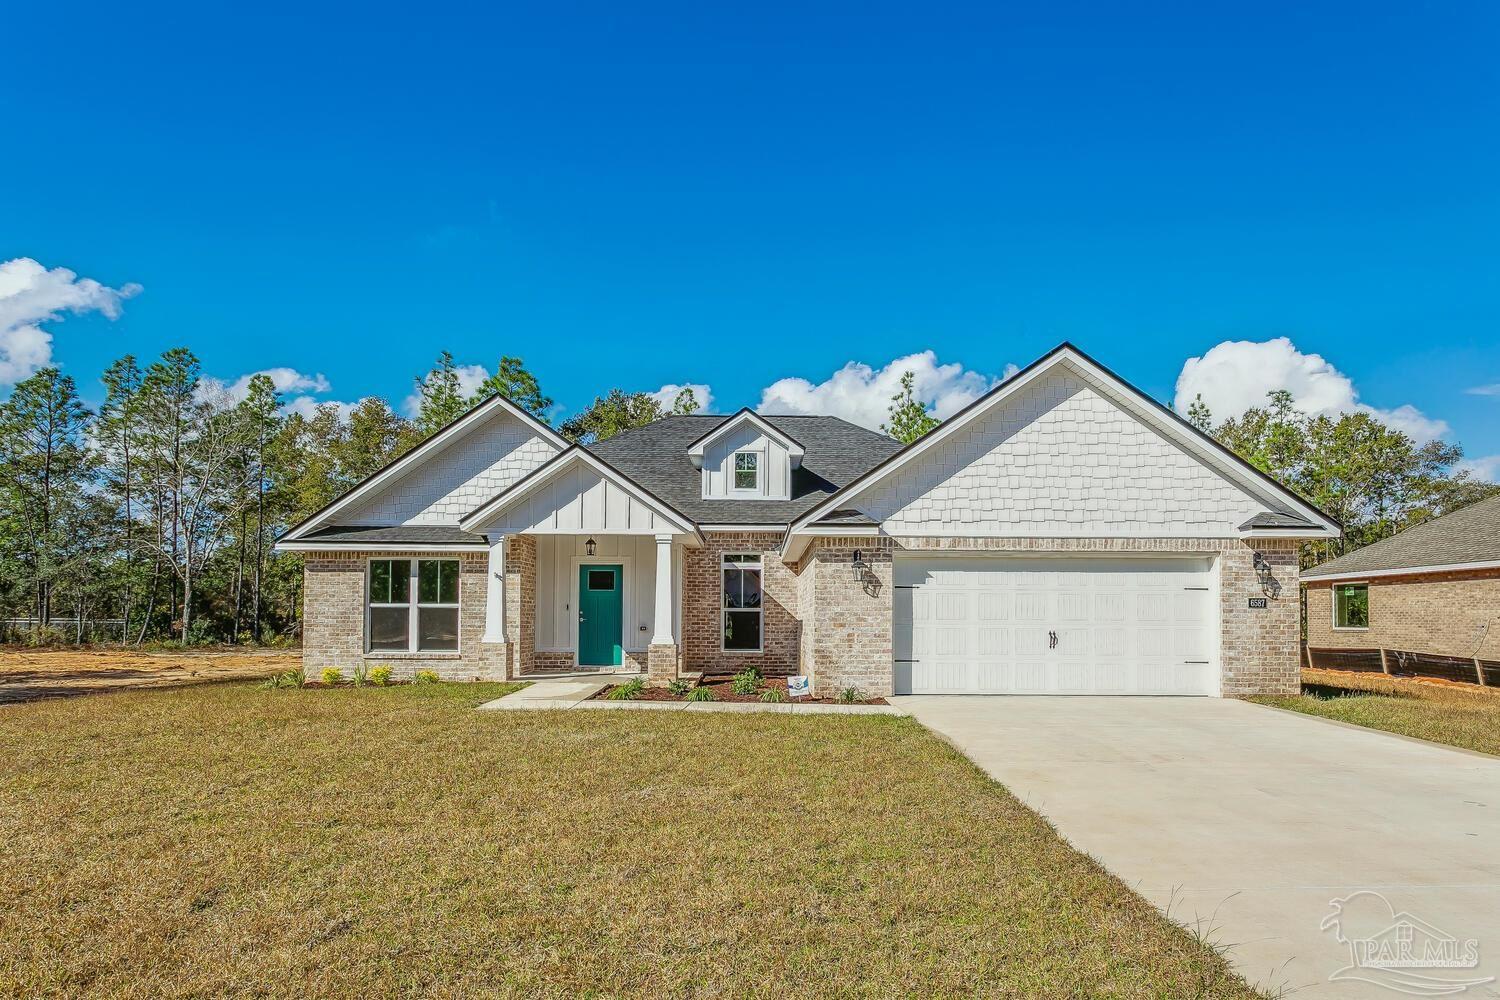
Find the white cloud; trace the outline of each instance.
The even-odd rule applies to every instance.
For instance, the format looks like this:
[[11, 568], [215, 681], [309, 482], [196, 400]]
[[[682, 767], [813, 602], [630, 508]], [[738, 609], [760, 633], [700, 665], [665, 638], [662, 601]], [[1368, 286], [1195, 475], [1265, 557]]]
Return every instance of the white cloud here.
[[64, 311], [80, 314], [97, 311], [113, 320], [121, 314], [121, 302], [139, 293], [141, 286], [132, 282], [114, 290], [91, 279], [80, 279], [73, 271], [60, 267], [49, 270], [31, 258], [18, 258], [0, 263], [0, 384], [10, 384], [23, 380], [52, 361], [52, 335], [39, 324], [59, 320]]
[[[490, 376], [490, 371], [480, 364], [456, 366], [455, 371], [457, 376], [459, 395], [466, 399], [473, 396]], [[403, 400], [402, 409], [407, 417], [414, 419], [420, 414], [421, 399], [420, 393], [413, 392]]]
[[320, 373], [309, 375], [288, 367], [277, 367], [244, 374], [229, 383], [207, 375], [201, 380], [205, 389], [224, 391], [233, 402], [240, 402], [248, 396], [250, 382], [257, 375], [268, 376], [279, 393], [327, 393], [331, 387], [326, 377]]
[[1248, 408], [1265, 405], [1267, 392], [1282, 389], [1290, 391], [1298, 410], [1313, 416], [1365, 412], [1422, 443], [1442, 436], [1450, 430], [1446, 421], [1428, 416], [1408, 403], [1392, 409], [1382, 409], [1360, 402], [1352, 380], [1319, 355], [1302, 353], [1287, 337], [1262, 342], [1228, 341], [1216, 345], [1201, 357], [1188, 358], [1178, 376], [1174, 406], [1183, 415], [1200, 393], [1217, 421], [1244, 413]]
[[709, 385], [696, 383], [668, 384], [655, 391], [647, 394], [658, 402], [664, 411], [670, 412], [679, 394], [685, 389], [691, 389], [701, 412], [712, 412], [713, 396]]
[[[966, 369], [959, 363], [939, 364], [934, 351], [929, 350], [893, 360], [879, 370], [861, 362], [850, 361], [824, 381], [815, 384], [804, 378], [786, 377], [765, 388], [757, 411], [769, 414], [832, 414], [874, 430], [888, 419], [891, 399], [899, 391], [902, 374], [910, 370], [914, 376], [914, 395], [939, 418], [947, 418], [997, 384], [999, 379]], [[1007, 364], [1003, 378], [1015, 373], [1015, 366]]]
[[1476, 479], [1492, 482], [1500, 483], [1500, 454], [1463, 460], [1457, 467], [1458, 471], [1467, 471]]
[[1500, 396], [1500, 383], [1494, 383], [1492, 384], [1476, 386], [1465, 390], [1467, 394], [1487, 396]]
[[354, 402], [348, 402], [336, 400], [320, 400], [308, 395], [300, 395], [284, 402], [281, 407], [282, 412], [289, 415], [294, 413], [302, 415], [306, 419], [312, 419], [320, 407], [331, 406], [336, 408], [340, 422], [347, 422], [351, 411], [358, 405], [358, 401]]

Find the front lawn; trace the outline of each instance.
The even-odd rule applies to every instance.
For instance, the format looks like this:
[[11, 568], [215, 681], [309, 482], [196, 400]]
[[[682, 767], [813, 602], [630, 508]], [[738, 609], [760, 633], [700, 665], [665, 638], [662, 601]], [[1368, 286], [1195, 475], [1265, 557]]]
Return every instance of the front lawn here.
[[340, 996], [611, 995], [796, 996], [933, 994], [1251, 996], [1220, 958], [1057, 837], [1046, 824], [915, 721], [891, 717], [472, 711], [509, 686], [444, 684], [383, 689], [263, 690], [240, 684], [13, 705], [0, 714], [0, 994]]
[[1308, 669], [1303, 671], [1302, 693], [1294, 697], [1256, 697], [1252, 701], [1400, 734], [1493, 754], [1500, 754], [1500, 690], [1433, 683], [1384, 675]]

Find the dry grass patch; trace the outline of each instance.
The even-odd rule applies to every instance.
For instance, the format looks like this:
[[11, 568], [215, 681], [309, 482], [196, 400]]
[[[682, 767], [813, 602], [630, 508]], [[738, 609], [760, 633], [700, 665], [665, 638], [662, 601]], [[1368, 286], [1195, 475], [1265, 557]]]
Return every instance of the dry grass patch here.
[[299, 651], [236, 650], [151, 652], [114, 648], [38, 649], [0, 648], [0, 704], [135, 688], [180, 686], [188, 684], [261, 678], [296, 668], [301, 664]]
[[1435, 683], [1376, 674], [1307, 669], [1302, 672], [1302, 693], [1294, 697], [1256, 697], [1251, 701], [1459, 747], [1500, 755], [1500, 690]]
[[386, 689], [262, 690], [236, 684], [30, 704], [0, 710], [0, 837], [9, 858], [0, 871], [0, 994], [342, 996], [884, 996], [908, 994], [1250, 996], [1218, 956], [1094, 864], [944, 743], [907, 718], [568, 712], [477, 713], [471, 707], [505, 692], [504, 685], [435, 685]]

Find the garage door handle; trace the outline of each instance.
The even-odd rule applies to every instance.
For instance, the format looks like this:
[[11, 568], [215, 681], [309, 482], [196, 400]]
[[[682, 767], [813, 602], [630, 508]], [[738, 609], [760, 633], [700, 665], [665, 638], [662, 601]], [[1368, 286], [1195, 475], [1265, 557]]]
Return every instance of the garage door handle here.
[[1049, 648], [1056, 648], [1058, 641], [1056, 631], [1049, 631]]

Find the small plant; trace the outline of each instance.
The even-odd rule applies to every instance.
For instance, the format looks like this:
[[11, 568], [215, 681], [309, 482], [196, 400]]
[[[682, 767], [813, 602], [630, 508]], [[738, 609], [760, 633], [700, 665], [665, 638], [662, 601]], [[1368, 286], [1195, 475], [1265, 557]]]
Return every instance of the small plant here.
[[851, 686], [843, 688], [839, 691], [836, 697], [836, 701], [843, 704], [854, 704], [864, 700], [864, 693], [857, 687]]
[[355, 687], [362, 687], [367, 683], [369, 667], [362, 661], [355, 665], [353, 672], [353, 682]]
[[754, 695], [759, 688], [761, 678], [759, 672], [753, 668], [749, 668], [734, 675], [731, 685], [732, 692], [736, 695]]
[[303, 668], [299, 667], [294, 670], [288, 672], [283, 676], [289, 680], [289, 686], [301, 688], [306, 686], [306, 676]]
[[760, 702], [771, 703], [784, 703], [789, 701], [789, 697], [784, 689], [777, 687], [770, 687], [761, 692], [760, 697]]
[[691, 702], [710, 702], [718, 700], [717, 695], [713, 689], [708, 687], [696, 687], [688, 693], [685, 700]]
[[340, 684], [343, 679], [343, 673], [341, 669], [334, 667], [328, 667], [323, 669], [320, 676], [322, 683], [326, 686], [334, 686]]
[[376, 686], [381, 687], [388, 686], [392, 678], [392, 669], [388, 666], [377, 666], [369, 671], [369, 681]]
[[439, 678], [436, 672], [431, 670], [421, 670], [416, 672], [413, 679], [413, 683], [422, 685], [429, 684], [434, 684], [439, 682]]
[[640, 678], [634, 678], [629, 681], [610, 690], [606, 697], [609, 700], [634, 700], [639, 698], [645, 687], [645, 681]]
[[692, 685], [688, 680], [677, 678], [668, 682], [667, 687], [668, 692], [675, 697], [681, 697], [685, 695], [692, 689]]

